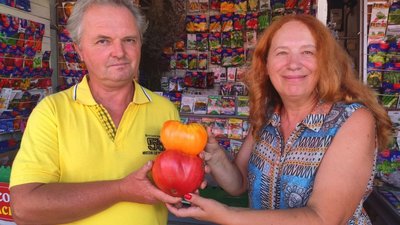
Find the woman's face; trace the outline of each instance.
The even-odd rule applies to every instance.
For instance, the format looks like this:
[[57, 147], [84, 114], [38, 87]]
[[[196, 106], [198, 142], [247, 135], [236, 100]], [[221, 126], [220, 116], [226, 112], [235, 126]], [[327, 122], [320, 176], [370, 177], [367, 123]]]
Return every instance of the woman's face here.
[[310, 31], [303, 23], [296, 21], [292, 21], [285, 24], [277, 31], [272, 40], [267, 59], [267, 72], [273, 85], [281, 97], [283, 101], [303, 101], [312, 97], [316, 87], [317, 81], [316, 71], [317, 67], [316, 50], [316, 43]]

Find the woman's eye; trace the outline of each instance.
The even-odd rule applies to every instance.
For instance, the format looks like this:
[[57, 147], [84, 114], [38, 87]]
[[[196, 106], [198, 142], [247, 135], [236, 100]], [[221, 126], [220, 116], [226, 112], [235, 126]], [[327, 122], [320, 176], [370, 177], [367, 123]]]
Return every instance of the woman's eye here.
[[303, 54], [306, 55], [314, 55], [314, 52], [310, 51], [304, 51]]

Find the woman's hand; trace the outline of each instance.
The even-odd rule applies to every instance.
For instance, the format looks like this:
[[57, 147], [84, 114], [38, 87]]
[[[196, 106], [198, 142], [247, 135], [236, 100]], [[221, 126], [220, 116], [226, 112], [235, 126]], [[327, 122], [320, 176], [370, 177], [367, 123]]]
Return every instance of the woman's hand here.
[[[207, 130], [208, 136], [208, 140], [205, 149], [200, 155], [201, 158], [205, 161], [207, 165], [211, 165], [209, 166], [215, 165], [226, 157], [224, 150], [221, 147], [215, 137], [212, 133], [210, 128], [208, 126]], [[210, 168], [206, 168], [206, 173], [208, 170], [208, 173]]]
[[166, 204], [169, 211], [178, 217], [191, 217], [200, 220], [207, 221], [215, 223], [222, 224], [224, 219], [229, 219], [228, 213], [231, 211], [229, 207], [212, 199], [203, 198], [197, 194], [185, 194], [185, 200], [191, 203], [191, 207], [177, 207], [172, 204]]

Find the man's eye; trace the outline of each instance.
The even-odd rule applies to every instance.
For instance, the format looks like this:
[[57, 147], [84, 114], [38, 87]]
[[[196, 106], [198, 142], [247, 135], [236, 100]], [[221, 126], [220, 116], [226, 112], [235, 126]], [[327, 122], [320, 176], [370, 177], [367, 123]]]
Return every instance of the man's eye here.
[[129, 43], [133, 43], [132, 44], [137, 42], [136, 39], [132, 38], [133, 39], [126, 39], [125, 42]]
[[100, 40], [99, 40], [95, 43], [98, 44], [104, 44], [108, 43], [108, 40], [102, 39]]

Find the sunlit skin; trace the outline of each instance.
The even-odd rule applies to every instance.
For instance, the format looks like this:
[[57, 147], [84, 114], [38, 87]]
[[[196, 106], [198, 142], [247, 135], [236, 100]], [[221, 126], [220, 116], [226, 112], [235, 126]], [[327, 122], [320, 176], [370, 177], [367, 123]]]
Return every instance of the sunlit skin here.
[[268, 76], [284, 102], [287, 101], [298, 101], [302, 99], [314, 99], [308, 97], [314, 94], [315, 87], [317, 80], [316, 71], [317, 67], [316, 50], [316, 46], [315, 41], [311, 33], [305, 25], [296, 21], [285, 23], [282, 27], [275, 35], [272, 41], [270, 50], [268, 54], [267, 67]]
[[[138, 70], [140, 60], [141, 42], [139, 30], [135, 23], [132, 23], [135, 19], [128, 9], [120, 7], [113, 7], [96, 5], [89, 8], [83, 19], [83, 34], [77, 49], [81, 58], [85, 63], [88, 69], [91, 73], [89, 75], [91, 80], [97, 80], [91, 83], [98, 83], [104, 87], [114, 88], [120, 85], [132, 85], [127, 80], [132, 80]], [[122, 15], [120, 16], [111, 16], [113, 15]]]

